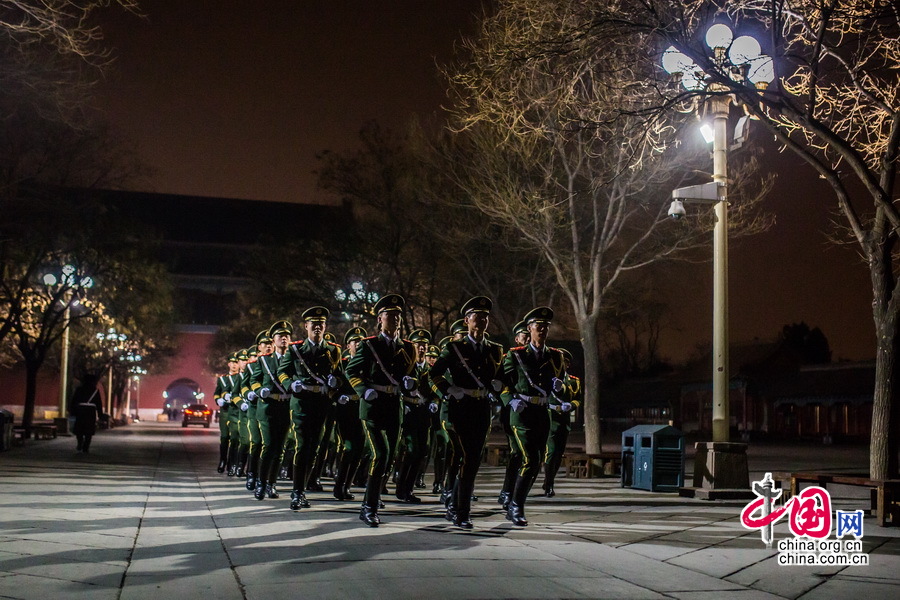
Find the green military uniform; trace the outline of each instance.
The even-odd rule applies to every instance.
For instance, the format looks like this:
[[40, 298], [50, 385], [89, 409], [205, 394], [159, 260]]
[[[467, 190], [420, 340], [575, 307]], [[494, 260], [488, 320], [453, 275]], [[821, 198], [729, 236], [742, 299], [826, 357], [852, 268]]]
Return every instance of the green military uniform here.
[[[439, 406], [440, 425], [447, 441], [445, 445], [441, 500], [446, 504], [448, 503], [458, 475], [461, 457], [454, 449], [460, 446], [452, 442], [454, 433], [448, 419], [449, 404], [442, 400]], [[451, 324], [450, 331], [451, 335], [442, 339], [439, 344], [441, 351], [445, 350], [448, 343], [466, 335], [468, 331], [463, 319], [460, 319]], [[452, 385], [452, 375], [448, 374], [445, 376]]]
[[[348, 355], [341, 358], [341, 368], [343, 375], [340, 388], [337, 392], [337, 400], [334, 413], [338, 455], [334, 481], [333, 496], [339, 500], [353, 500], [354, 496], [348, 492], [353, 476], [359, 466], [365, 443], [365, 437], [360, 419], [359, 396], [350, 383], [346, 371], [350, 359]], [[360, 341], [366, 337], [366, 330], [360, 327], [354, 327], [345, 334], [344, 341], [345, 346], [356, 341]]]
[[[274, 353], [258, 356], [257, 361], [260, 367], [250, 382], [248, 398], [258, 398], [256, 416], [259, 423], [262, 442], [257, 483], [254, 496], [260, 501], [266, 497], [277, 498], [276, 479], [279, 471], [283, 448], [290, 424], [290, 394], [277, 379], [277, 371], [282, 355]], [[270, 328], [268, 333], [272, 338], [276, 335], [291, 335], [293, 330], [291, 324], [286, 321], [278, 321]]]
[[[550, 427], [548, 407], [551, 395], [563, 391], [565, 375], [564, 358], [560, 351], [545, 345], [541, 348], [536, 347], [534, 336], [528, 345], [511, 349], [503, 361], [504, 378], [509, 390], [510, 421], [516, 441], [522, 454], [522, 464], [514, 486], [506, 517], [517, 526], [528, 525], [523, 512], [528, 493], [539, 472], [542, 457], [548, 438]], [[533, 310], [523, 319], [529, 326], [533, 323], [550, 325], [554, 313], [549, 307], [540, 307]]]
[[[509, 450], [508, 455], [504, 480], [498, 500], [505, 510], [508, 508], [509, 499], [517, 476], [522, 464], [522, 457], [510, 420], [510, 412], [509, 401], [511, 397], [510, 391], [506, 388], [501, 396], [502, 405], [499, 416], [500, 422], [506, 435]], [[528, 334], [527, 325], [523, 320], [513, 327], [513, 339], [523, 333]]]
[[240, 441], [239, 452], [236, 475], [238, 477], [246, 477], [249, 463], [249, 457], [251, 442], [249, 423], [250, 419], [249, 414], [249, 405], [243, 393], [243, 381], [248, 369], [247, 364], [254, 360], [258, 353], [256, 348], [246, 348], [247, 360], [244, 370], [235, 392], [232, 396], [232, 403], [239, 411], [239, 437]]
[[[434, 476], [432, 492], [438, 494], [444, 491], [444, 480], [446, 469], [447, 448], [449, 444], [449, 437], [442, 425], [440, 413], [440, 397], [433, 393], [432, 401], [429, 405], [431, 416], [429, 439], [429, 456], [433, 456], [434, 468]], [[436, 345], [430, 345], [426, 357], [439, 358], [441, 349]], [[427, 371], [430, 372], [430, 366]]]
[[[233, 375], [223, 375], [216, 378], [216, 386], [213, 398], [219, 407], [220, 451], [220, 458], [217, 470], [218, 473], [224, 473], [228, 467], [229, 447], [230, 442], [229, 421], [229, 414], [233, 407], [230, 400], [234, 383]], [[238, 363], [237, 353], [233, 353], [228, 358], [229, 365]]]
[[[289, 350], [282, 358], [278, 367], [278, 379], [282, 387], [291, 391], [290, 408], [291, 425], [296, 444], [293, 465], [293, 485], [291, 510], [310, 507], [305, 495], [305, 491], [316, 460], [316, 455], [323, 437], [325, 422], [332, 402], [331, 393], [340, 386], [340, 349], [336, 344], [323, 340], [317, 344], [309, 338], [303, 342], [295, 342], [289, 346]], [[302, 319], [307, 322], [325, 322], [330, 314], [327, 308], [317, 306], [303, 312]]]
[[[254, 492], [258, 481], [259, 462], [262, 446], [262, 438], [257, 413], [258, 399], [255, 392], [251, 395], [251, 382], [261, 379], [261, 367], [258, 361], [259, 353], [248, 360], [242, 380], [241, 387], [242, 398], [247, 405], [247, 429], [250, 442], [248, 459], [246, 469], [247, 473], [246, 488]], [[257, 339], [263, 336], [267, 344], [271, 342], [267, 330], [259, 333]]]
[[568, 374], [568, 368], [571, 363], [571, 353], [567, 350], [561, 349], [566, 361], [567, 376], [564, 380], [565, 388], [562, 393], [552, 395], [549, 402], [550, 418], [550, 432], [548, 437], [544, 460], [545, 479], [542, 488], [547, 497], [555, 497], [554, 483], [556, 475], [561, 465], [571, 427], [572, 414], [581, 405], [582, 391], [580, 378]]
[[[429, 372], [433, 387], [440, 393], [447, 408], [447, 428], [453, 448], [454, 462], [458, 464], [458, 474], [447, 507], [447, 519], [466, 529], [472, 528], [470, 517], [471, 503], [475, 482], [491, 421], [493, 395], [502, 391], [501, 370], [503, 351], [501, 346], [486, 339], [477, 340], [468, 334], [463, 340], [449, 342]], [[488, 315], [493, 304], [489, 298], [479, 296], [468, 301], [460, 311], [464, 317], [477, 313]]]
[[227, 475], [232, 477], [237, 476], [240, 456], [240, 424], [241, 412], [235, 401], [240, 399], [240, 385], [245, 366], [248, 356], [245, 350], [241, 350], [236, 353], [238, 360], [241, 364], [241, 374], [230, 376], [231, 382], [230, 392], [227, 396], [228, 403], [230, 407], [227, 414], [229, 438], [228, 469]]
[[[427, 381], [428, 365], [424, 362], [415, 366], [415, 376], [418, 382], [417, 389], [403, 393], [404, 413], [401, 428], [401, 447], [403, 451], [403, 458], [400, 464], [395, 493], [399, 500], [409, 503], [420, 503], [421, 501], [413, 492], [420, 465], [426, 453], [428, 444], [428, 433], [432, 414], [429, 407], [433, 395]], [[430, 342], [430, 333], [422, 328], [410, 333], [409, 339], [413, 344]]]
[[[415, 352], [411, 342], [398, 338], [390, 338], [383, 332], [378, 335], [363, 340], [356, 355], [349, 361], [346, 371], [354, 390], [360, 397], [360, 415], [369, 450], [372, 456], [364, 501], [359, 518], [370, 526], [377, 527], [380, 522], [377, 512], [379, 507], [381, 491], [387, 480], [397, 446], [402, 414], [401, 392], [415, 388]], [[395, 311], [399, 314], [405, 305], [403, 298], [393, 293], [383, 297], [376, 303], [375, 312], [381, 318], [382, 313]]]
[[[326, 418], [321, 441], [306, 489], [309, 491], [321, 492], [325, 490], [319, 479], [323, 472], [327, 460], [329, 464], [333, 463], [336, 450], [335, 445], [333, 440], [334, 434], [336, 403], [332, 402], [329, 406], [328, 412]], [[323, 337], [325, 341], [338, 346], [339, 353], [341, 348], [333, 334], [327, 331]], [[332, 398], [336, 399], [335, 395], [338, 390], [332, 390]], [[343, 374], [343, 368], [338, 369]]]

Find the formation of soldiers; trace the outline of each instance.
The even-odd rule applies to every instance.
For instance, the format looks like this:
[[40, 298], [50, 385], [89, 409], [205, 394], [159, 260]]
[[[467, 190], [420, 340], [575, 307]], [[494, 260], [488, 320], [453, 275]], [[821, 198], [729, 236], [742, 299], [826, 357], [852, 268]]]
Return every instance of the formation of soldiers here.
[[365, 487], [359, 519], [376, 528], [391, 474], [399, 502], [417, 504], [422, 501], [413, 491], [423, 486], [428, 461], [434, 461], [434, 493], [440, 493], [447, 520], [464, 529], [472, 529], [471, 504], [475, 496], [475, 482], [494, 414], [498, 414], [510, 445], [506, 473], [498, 501], [514, 526], [527, 526], [524, 509], [529, 492], [544, 465], [543, 495], [552, 497], [574, 410], [580, 405], [580, 380], [568, 373], [571, 354], [546, 344], [554, 312], [548, 307], [533, 308], [514, 328], [515, 346], [507, 351], [486, 337], [492, 301], [480, 295], [465, 303], [449, 337], [434, 345], [428, 330], [416, 329], [405, 340], [399, 336], [404, 299], [391, 293], [375, 305], [378, 333], [370, 337], [362, 327], [354, 327], [345, 334], [343, 347], [325, 330], [330, 310], [317, 305], [302, 313], [306, 336], [304, 341], [292, 341], [294, 330], [290, 322], [281, 320], [257, 335], [255, 346], [228, 356], [229, 374], [218, 377], [214, 399], [220, 407], [220, 457], [218, 472], [241, 478], [257, 500], [280, 498], [276, 483], [279, 478], [291, 480], [290, 510], [310, 507], [306, 491], [324, 491], [318, 478], [325, 468], [334, 476], [333, 498], [343, 501], [355, 500], [349, 488], [356, 483]]

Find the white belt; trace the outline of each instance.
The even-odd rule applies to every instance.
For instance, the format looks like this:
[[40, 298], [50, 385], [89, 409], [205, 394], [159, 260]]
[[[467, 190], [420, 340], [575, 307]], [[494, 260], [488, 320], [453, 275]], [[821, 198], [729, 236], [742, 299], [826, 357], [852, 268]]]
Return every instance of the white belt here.
[[546, 405], [548, 402], [548, 398], [544, 396], [529, 396], [518, 394], [520, 395], [516, 395], [517, 398], [526, 402], [530, 404], [542, 405]]

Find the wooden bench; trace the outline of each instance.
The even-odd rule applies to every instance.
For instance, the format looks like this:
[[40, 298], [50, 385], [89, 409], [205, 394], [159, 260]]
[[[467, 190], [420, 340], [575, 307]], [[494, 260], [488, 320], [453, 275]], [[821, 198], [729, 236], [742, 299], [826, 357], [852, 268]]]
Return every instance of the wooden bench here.
[[36, 440], [45, 439], [55, 439], [57, 436], [57, 427], [52, 424], [34, 424], [32, 427], [32, 432]]
[[791, 473], [790, 482], [790, 493], [792, 497], [799, 493], [801, 483], [810, 483], [826, 489], [829, 483], [842, 485], [866, 487], [870, 488], [870, 514], [875, 515], [879, 526], [895, 525], [900, 524], [900, 479], [874, 480], [864, 476], [857, 475], [814, 472], [797, 472]]
[[485, 448], [485, 454], [484, 461], [490, 466], [502, 466], [508, 464], [509, 448], [507, 444], [488, 444]]
[[606, 451], [594, 454], [566, 452], [563, 457], [563, 465], [566, 470], [566, 476], [576, 478], [588, 478], [602, 475], [617, 475], [621, 470], [621, 456], [620, 452]]

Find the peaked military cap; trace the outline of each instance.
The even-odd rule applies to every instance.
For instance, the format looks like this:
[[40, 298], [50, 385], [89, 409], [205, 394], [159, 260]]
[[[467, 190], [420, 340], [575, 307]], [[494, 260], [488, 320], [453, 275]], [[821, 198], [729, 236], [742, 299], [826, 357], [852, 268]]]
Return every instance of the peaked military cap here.
[[292, 335], [293, 331], [293, 326], [289, 321], [285, 320], [281, 320], [276, 322], [268, 329], [268, 334], [273, 337], [280, 334], [283, 335]]
[[301, 317], [303, 321], [326, 321], [330, 315], [330, 311], [326, 308], [321, 306], [315, 306], [308, 309], [302, 313]]
[[409, 341], [416, 343], [417, 342], [422, 342], [431, 343], [431, 334], [427, 329], [421, 328], [415, 330], [410, 333], [408, 337]]
[[460, 314], [464, 318], [469, 314], [475, 312], [486, 313], [490, 313], [492, 306], [492, 302], [490, 298], [483, 296], [476, 296], [467, 301], [460, 310]]
[[438, 357], [440, 353], [440, 348], [436, 345], [429, 345], [425, 355], [426, 356]]
[[253, 348], [249, 348], [246, 350], [248, 357], [248, 359], [251, 358], [258, 356], [258, 349], [255, 347], [251, 347]]
[[249, 357], [246, 349], [241, 349], [243, 350], [240, 350], [236, 353], [237, 359], [243, 361], [247, 361]]
[[517, 335], [520, 333], [528, 333], [527, 323], [523, 320], [515, 324], [513, 328], [513, 336]]
[[396, 294], [389, 294], [379, 299], [375, 304], [374, 311], [376, 315], [380, 315], [382, 312], [395, 310], [400, 311], [404, 309], [405, 303], [403, 297]]
[[323, 337], [324, 340], [332, 343], [336, 343], [336, 339], [334, 335], [330, 332], [326, 332]]
[[439, 342], [439, 346], [441, 349], [445, 348], [451, 339], [452, 336], [448, 336], [444, 338]]
[[230, 362], [238, 362], [239, 360], [238, 356], [238, 352], [233, 352], [233, 353], [229, 355], [227, 361]]
[[451, 336], [460, 333], [466, 333], [468, 330], [468, 328], [462, 319], [461, 319], [454, 322], [451, 326], [450, 332]]
[[367, 333], [365, 329], [361, 327], [354, 327], [347, 331], [344, 337], [344, 345], [348, 344], [353, 341], [362, 339], [366, 337]]
[[257, 346], [262, 343], [270, 343], [273, 341], [271, 336], [269, 334], [268, 330], [263, 330], [258, 333], [256, 337], [256, 344]]
[[550, 308], [545, 306], [535, 308], [528, 313], [523, 317], [523, 321], [527, 324], [534, 322], [551, 323], [555, 312]]

